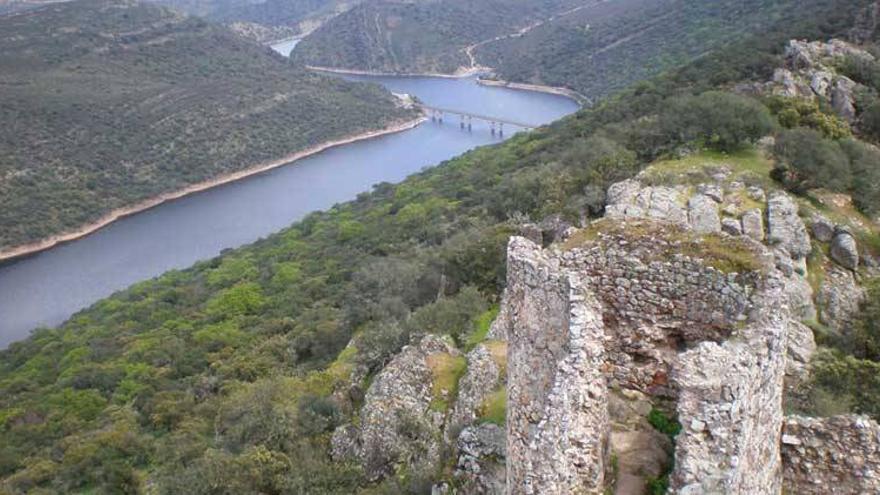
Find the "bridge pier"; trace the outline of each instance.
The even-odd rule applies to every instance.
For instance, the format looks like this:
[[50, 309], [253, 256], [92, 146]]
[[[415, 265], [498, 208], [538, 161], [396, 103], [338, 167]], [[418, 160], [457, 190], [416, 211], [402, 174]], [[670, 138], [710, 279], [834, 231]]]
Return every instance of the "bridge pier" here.
[[439, 108], [426, 105], [421, 105], [426, 113], [430, 113], [430, 117], [433, 122], [442, 124], [446, 113], [448, 113], [452, 116], [459, 116], [459, 129], [464, 130], [467, 125], [467, 131], [472, 132], [473, 127], [472, 120], [475, 118], [488, 124], [492, 135], [496, 135], [504, 136], [504, 123], [528, 131], [535, 129], [533, 125], [528, 123], [524, 123], [509, 119], [504, 119], [486, 115], [472, 114], [459, 110]]

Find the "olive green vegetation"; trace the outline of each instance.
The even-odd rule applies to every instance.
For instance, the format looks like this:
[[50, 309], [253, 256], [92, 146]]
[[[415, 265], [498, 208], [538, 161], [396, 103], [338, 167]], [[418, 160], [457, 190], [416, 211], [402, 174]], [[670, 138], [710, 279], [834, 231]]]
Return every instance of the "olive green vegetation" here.
[[432, 397], [431, 408], [436, 411], [444, 412], [448, 410], [451, 404], [451, 400], [456, 397], [459, 379], [465, 374], [467, 366], [467, 361], [463, 355], [454, 356], [448, 353], [435, 353], [427, 357], [426, 361], [432, 373]]
[[826, 331], [818, 333], [817, 339], [824, 347], [815, 357], [813, 363], [812, 380], [806, 392], [810, 395], [809, 406], [805, 412], [820, 415], [829, 415], [853, 412], [870, 415], [876, 419], [880, 419], [880, 278], [866, 281], [866, 299], [850, 331], [842, 335]]
[[[681, 432], [682, 426], [675, 418], [670, 416], [661, 409], [654, 407], [649, 413], [647, 419], [650, 425], [656, 430], [668, 436], [672, 441], [673, 447], [675, 437]], [[662, 495], [667, 493], [669, 485], [669, 477], [674, 468], [673, 462], [670, 462], [659, 476], [655, 477], [651, 477], [646, 480], [646, 487], [648, 495]]]
[[499, 426], [504, 426], [506, 422], [507, 392], [506, 386], [503, 386], [488, 395], [484, 400], [479, 409], [478, 414], [479, 420], [483, 422], [495, 424]]
[[[505, 274], [505, 247], [516, 221], [558, 214], [573, 220], [588, 212], [601, 213], [605, 188], [681, 147], [748, 148], [755, 135], [734, 132], [743, 142], [711, 139], [713, 129], [757, 129], [767, 119], [737, 109], [756, 108], [751, 100], [708, 91], [745, 78], [767, 79], [781, 60], [761, 48], [763, 39], [734, 45], [684, 69], [646, 83], [554, 125], [491, 147], [478, 149], [394, 185], [380, 184], [355, 200], [312, 215], [285, 230], [252, 245], [136, 285], [81, 312], [56, 330], [43, 329], [0, 353], [0, 491], [41, 493], [111, 493], [147, 491], [172, 494], [306, 493], [325, 494], [378, 493], [420, 493], [435, 475], [405, 472], [378, 485], [369, 483], [358, 466], [330, 460], [330, 434], [338, 424], [357, 420], [358, 391], [413, 336], [425, 333], [448, 335], [464, 347], [480, 319], [498, 298]], [[713, 99], [734, 109], [729, 123], [709, 114], [702, 119], [668, 114], [670, 110], [693, 113], [711, 112]], [[363, 383], [349, 383], [353, 369], [369, 370]], [[692, 119], [688, 136], [671, 126], [682, 119]], [[777, 29], [791, 38], [803, 35], [785, 24]], [[487, 410], [499, 420], [500, 399]], [[445, 368], [453, 379], [461, 370], [458, 365]], [[494, 356], [504, 348], [487, 342]]]
[[419, 73], [430, 72], [452, 73], [471, 64], [464, 48], [478, 42], [506, 34], [582, 3], [578, 0], [483, 0], [478, 2], [467, 0], [446, 0], [430, 2], [402, 2], [386, 0], [377, 0], [362, 3], [349, 11], [334, 18], [304, 39], [297, 48], [292, 57], [296, 62], [310, 65], [385, 72]]
[[465, 345], [465, 349], [469, 351], [476, 347], [479, 344], [485, 341], [491, 328], [492, 324], [499, 312], [499, 307], [496, 305], [478, 317], [475, 322], [473, 332], [467, 339]]
[[[589, 97], [600, 97], [614, 92], [635, 82], [688, 62], [712, 49], [753, 33], [760, 33], [772, 42], [780, 42], [785, 33], [771, 27], [786, 24], [812, 23], [816, 18], [827, 24], [848, 23], [852, 12], [868, 2], [843, 0], [724, 0], [708, 2], [696, 2], [685, 0], [623, 0], [611, 2], [596, 2], [567, 16], [560, 16], [553, 22], [547, 23], [523, 36], [510, 38], [481, 46], [476, 52], [479, 62], [494, 68], [501, 79], [547, 85], [567, 87]], [[722, 71], [718, 76], [723, 79], [729, 76]]]
[[[775, 29], [781, 25], [802, 25], [813, 30], [806, 35], [820, 34], [814, 19], [820, 19], [827, 31], [849, 22], [853, 12], [869, 2], [865, 0], [726, 0], [707, 2], [680, 0], [621, 0], [589, 3], [563, 0], [470, 2], [462, 0], [447, 0], [432, 2], [413, 3], [386, 1], [366, 2], [327, 23], [300, 43], [293, 57], [297, 62], [314, 65], [387, 72], [453, 72], [472, 63], [464, 48], [480, 43], [473, 51], [479, 65], [493, 67], [500, 79], [570, 88], [590, 98], [603, 97], [663, 71], [680, 66], [751, 33], [761, 33], [766, 42], [779, 44], [790, 29]], [[723, 70], [715, 76], [720, 80], [731, 76]], [[507, 37], [528, 26], [526, 34]]]
[[269, 0], [261, 2], [244, 2], [233, 0], [149, 0], [157, 3], [214, 21], [225, 22], [245, 21], [270, 26], [294, 26], [302, 21], [316, 20], [331, 15], [338, 9], [343, 8], [347, 5], [357, 3], [357, 0]]
[[377, 86], [342, 81], [300, 71], [267, 48], [242, 40], [224, 28], [158, 7], [119, 1], [80, 0], [48, 6], [27, 14], [0, 18], [0, 127], [0, 249], [27, 243], [89, 224], [112, 210], [314, 146], [415, 116], [394, 106], [394, 97]]

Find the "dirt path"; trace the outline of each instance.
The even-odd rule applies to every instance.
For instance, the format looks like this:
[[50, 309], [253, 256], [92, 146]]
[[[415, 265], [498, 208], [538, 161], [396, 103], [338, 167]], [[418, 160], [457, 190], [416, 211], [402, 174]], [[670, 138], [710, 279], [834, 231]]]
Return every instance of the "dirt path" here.
[[521, 28], [514, 32], [506, 35], [502, 35], [470, 45], [464, 48], [464, 52], [468, 56], [471, 69], [474, 70], [479, 69], [484, 70], [489, 68], [478, 65], [474, 51], [478, 48], [487, 44], [503, 40], [521, 37], [538, 28], [546, 24], [573, 14], [587, 7], [589, 5], [582, 5], [554, 15], [542, 20]]

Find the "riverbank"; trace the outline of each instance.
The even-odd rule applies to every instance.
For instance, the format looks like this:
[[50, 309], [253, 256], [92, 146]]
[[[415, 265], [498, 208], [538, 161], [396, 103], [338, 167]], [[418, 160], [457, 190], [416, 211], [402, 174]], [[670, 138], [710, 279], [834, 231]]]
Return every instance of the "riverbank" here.
[[337, 74], [384, 77], [429, 77], [453, 79], [459, 79], [477, 76], [491, 71], [491, 68], [478, 66], [469, 68], [459, 68], [456, 72], [451, 74], [437, 73], [399, 73], [370, 71], [318, 66], [306, 66], [307, 69], [315, 71]]
[[7, 261], [35, 254], [89, 235], [121, 219], [150, 209], [171, 201], [213, 188], [234, 182], [278, 168], [317, 154], [332, 148], [401, 132], [415, 128], [428, 119], [424, 115], [415, 119], [395, 124], [382, 129], [364, 132], [341, 139], [327, 142], [287, 155], [278, 159], [256, 165], [237, 172], [230, 173], [143, 201], [134, 205], [113, 210], [96, 221], [71, 232], [57, 235], [35, 242], [11, 248], [0, 250], [0, 262]]
[[487, 86], [539, 92], [567, 97], [576, 101], [583, 106], [591, 104], [590, 99], [573, 90], [567, 88], [532, 84], [510, 82], [510, 81], [477, 78], [477, 83], [481, 85]]
[[[461, 67], [454, 74], [430, 73], [390, 73], [318, 66], [305, 66], [310, 70], [335, 74], [382, 77], [429, 77], [453, 79], [461, 79], [492, 73], [492, 68], [480, 66], [468, 68]], [[498, 87], [563, 96], [572, 99], [582, 106], [591, 104], [590, 99], [568, 88], [522, 83], [491, 79], [485, 79], [477, 77], [477, 83], [485, 86]]]

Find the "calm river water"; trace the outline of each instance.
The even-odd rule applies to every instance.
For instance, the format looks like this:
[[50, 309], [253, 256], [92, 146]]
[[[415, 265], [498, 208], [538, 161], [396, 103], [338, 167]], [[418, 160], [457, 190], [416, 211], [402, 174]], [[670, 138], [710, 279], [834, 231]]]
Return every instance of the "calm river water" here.
[[[242, 246], [290, 225], [310, 212], [352, 199], [378, 182], [398, 182], [409, 175], [480, 146], [498, 142], [485, 125], [474, 120], [473, 132], [461, 131], [457, 120], [448, 117], [443, 124], [428, 122], [410, 131], [332, 149], [273, 171], [177, 200], [122, 220], [84, 238], [30, 257], [0, 266], [0, 348], [27, 336], [34, 327], [59, 325], [76, 312], [136, 282], [216, 256], [224, 249]], [[548, 123], [578, 109], [575, 102], [561, 96], [480, 86], [474, 79], [407, 77], [357, 77], [349, 78], [379, 82], [392, 91], [414, 94], [430, 105], [536, 124]]]

